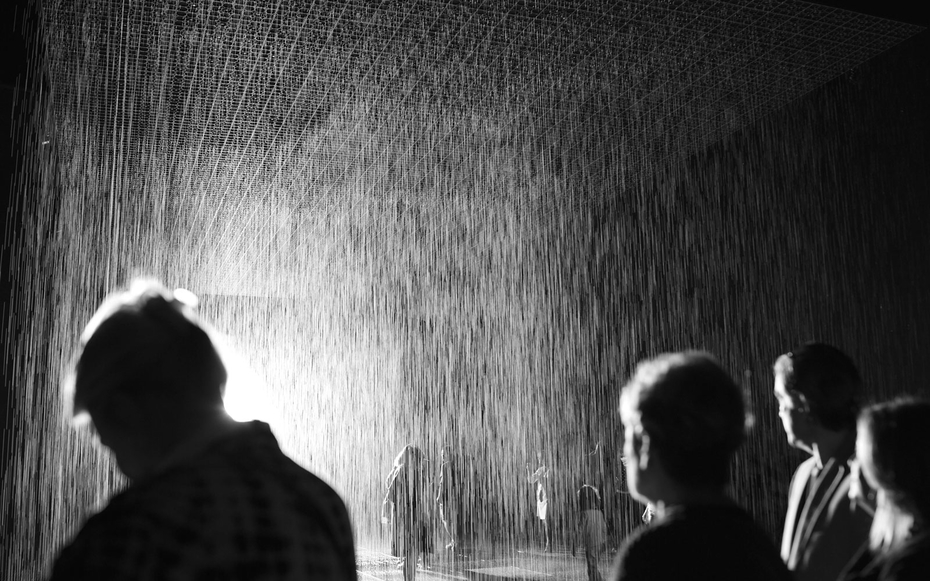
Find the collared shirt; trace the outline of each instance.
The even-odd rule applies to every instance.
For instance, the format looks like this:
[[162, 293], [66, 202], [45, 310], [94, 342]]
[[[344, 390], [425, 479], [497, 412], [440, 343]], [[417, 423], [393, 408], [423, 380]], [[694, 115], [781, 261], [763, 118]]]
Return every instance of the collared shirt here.
[[848, 461], [854, 450], [855, 436], [854, 432], [821, 467], [813, 456], [798, 466], [790, 486], [788, 507], [780, 555], [798, 581], [829, 579], [836, 579], [867, 541], [872, 516], [860, 507], [852, 505], [848, 497], [850, 482], [850, 470]]
[[105, 509], [89, 519], [71, 544], [62, 551], [55, 565], [52, 580], [91, 579], [123, 580], [264, 579], [282, 580], [313, 579], [357, 579], [352, 530], [343, 501], [331, 487], [284, 455], [266, 423], [252, 422], [206, 447], [201, 453], [174, 464], [161, 473], [135, 484], [113, 498]]

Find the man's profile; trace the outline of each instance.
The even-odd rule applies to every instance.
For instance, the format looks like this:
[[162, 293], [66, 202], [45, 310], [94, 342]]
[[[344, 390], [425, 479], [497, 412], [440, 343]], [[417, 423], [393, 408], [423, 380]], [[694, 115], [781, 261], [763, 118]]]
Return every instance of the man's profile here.
[[849, 461], [854, 457], [861, 382], [857, 369], [849, 357], [837, 348], [823, 343], [809, 343], [778, 358], [774, 365], [774, 394], [779, 406], [779, 414], [788, 443], [812, 456], [797, 468], [789, 489], [788, 507], [780, 555], [799, 581], [838, 578], [866, 543], [871, 520], [871, 513], [860, 505], [850, 505], [849, 490], [852, 483]]

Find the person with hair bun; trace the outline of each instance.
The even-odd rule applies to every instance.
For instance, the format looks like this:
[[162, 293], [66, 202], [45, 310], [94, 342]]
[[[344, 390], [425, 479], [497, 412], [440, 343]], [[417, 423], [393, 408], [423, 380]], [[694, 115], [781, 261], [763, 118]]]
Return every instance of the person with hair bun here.
[[226, 367], [209, 329], [196, 314], [196, 296], [185, 290], [170, 291], [156, 281], [142, 281], [107, 298], [87, 325], [69, 382], [74, 420], [90, 421], [101, 443], [108, 448], [132, 485], [112, 498], [104, 510], [89, 518], [72, 542], [60, 552], [53, 571], [52, 581], [94, 579], [131, 580], [260, 578], [266, 580], [326, 579], [353, 580], [357, 577], [352, 529], [344, 502], [332, 488], [283, 454], [268, 425], [261, 422], [236, 423], [225, 411], [223, 398], [227, 376]]
[[858, 574], [846, 576], [848, 580], [865, 581], [925, 581], [930, 579], [930, 400], [900, 399], [891, 402], [874, 405], [864, 410], [858, 419], [858, 435], [856, 443], [856, 463], [869, 486], [875, 491], [875, 514], [870, 531], [869, 545], [872, 559]]

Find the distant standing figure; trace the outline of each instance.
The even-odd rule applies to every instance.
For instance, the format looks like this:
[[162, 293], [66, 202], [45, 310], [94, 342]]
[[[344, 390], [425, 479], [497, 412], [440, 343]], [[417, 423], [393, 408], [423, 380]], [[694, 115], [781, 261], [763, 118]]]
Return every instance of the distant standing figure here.
[[848, 496], [852, 481], [849, 463], [854, 456], [861, 381], [857, 369], [849, 357], [832, 345], [809, 343], [778, 358], [774, 365], [774, 394], [779, 406], [779, 413], [788, 444], [811, 455], [796, 470], [790, 485], [787, 512], [780, 554], [797, 581], [836, 580], [865, 547], [872, 518], [870, 513], [863, 505], [850, 503]]
[[930, 579], [930, 445], [930, 400], [901, 399], [893, 402], [875, 405], [863, 411], [858, 421], [858, 434], [856, 446], [856, 461], [869, 485], [876, 491], [875, 517], [871, 526], [869, 545], [874, 558], [857, 576], [847, 578], [859, 581], [922, 581]]
[[[602, 581], [602, 577], [598, 569], [598, 561], [605, 551], [607, 542], [607, 524], [603, 513], [601, 496], [597, 488], [586, 484], [577, 491], [577, 496], [579, 512], [576, 538], [580, 539], [585, 552], [588, 581]], [[576, 554], [573, 541], [572, 555]]]
[[616, 530], [617, 523], [615, 521], [618, 508], [616, 501], [617, 491], [615, 484], [616, 479], [613, 473], [615, 460], [611, 460], [612, 456], [619, 456], [608, 451], [606, 446], [602, 440], [598, 440], [595, 444], [594, 450], [586, 455], [585, 462], [585, 472], [583, 476], [583, 481], [594, 486], [598, 490], [601, 501], [601, 508], [607, 522], [608, 537]]
[[548, 479], [550, 472], [549, 468], [542, 462], [542, 454], [537, 452], [537, 460], [540, 465], [534, 472], [530, 473], [530, 469], [528, 463], [526, 466], [527, 478], [528, 482], [536, 484], [536, 504], [537, 516], [541, 523], [544, 531], [545, 539], [545, 551], [549, 552], [551, 549], [550, 534], [548, 522], [548, 510], [549, 504], [548, 489]]
[[421, 450], [413, 445], [406, 445], [394, 460], [392, 471], [388, 477], [387, 490], [382, 506], [382, 522], [392, 522], [392, 553], [402, 559], [403, 578], [407, 581], [412, 581], [415, 577], [417, 560], [422, 553], [426, 566], [427, 554], [432, 550], [430, 529], [429, 531], [431, 497], [429, 493], [428, 480], [425, 458]]
[[440, 473], [438, 483], [438, 490], [436, 500], [445, 531], [449, 537], [449, 541], [445, 548], [452, 551], [456, 548], [460, 524], [461, 498], [462, 493], [459, 470], [455, 463], [457, 459], [449, 446], [444, 446], [441, 451]]
[[686, 580], [743, 581], [790, 581], [790, 575], [769, 538], [727, 494], [731, 461], [745, 437], [746, 415], [742, 391], [709, 353], [691, 352], [665, 354], [639, 364], [631, 381], [621, 390], [620, 405], [629, 491], [637, 501], [655, 505], [655, 517], [651, 523], [638, 529], [624, 541], [609, 576], [612, 581], [675, 581]]
[[156, 282], [136, 281], [131, 288], [108, 297], [83, 331], [79, 355], [72, 373], [74, 417], [91, 421], [102, 444], [112, 451], [121, 471], [133, 482], [129, 488], [113, 497], [105, 509], [90, 518], [58, 558], [51, 577], [55, 581], [93, 579], [120, 580], [210, 579], [322, 580], [357, 578], [351, 525], [345, 506], [334, 490], [283, 454], [268, 426], [260, 422], [238, 423], [227, 415], [222, 401], [227, 372], [217, 348], [195, 311], [196, 299], [189, 291], [170, 291]]

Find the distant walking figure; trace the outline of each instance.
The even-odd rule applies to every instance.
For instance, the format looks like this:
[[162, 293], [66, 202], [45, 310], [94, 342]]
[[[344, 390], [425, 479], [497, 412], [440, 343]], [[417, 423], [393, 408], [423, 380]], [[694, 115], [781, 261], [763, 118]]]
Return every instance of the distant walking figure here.
[[402, 559], [403, 578], [407, 581], [412, 581], [415, 577], [417, 560], [422, 553], [425, 566], [428, 553], [432, 550], [429, 526], [431, 505], [425, 459], [420, 449], [410, 444], [403, 448], [394, 461], [392, 470], [388, 478], [387, 489], [382, 506], [382, 521], [392, 523], [392, 554]]
[[[578, 513], [577, 533], [575, 538], [579, 539], [585, 552], [586, 566], [589, 581], [602, 581], [602, 577], [598, 569], [598, 560], [605, 552], [607, 541], [607, 525], [602, 508], [602, 501], [599, 491], [595, 487], [585, 484], [577, 491]], [[573, 557], [575, 552], [575, 547], [573, 541], [572, 552]]]
[[453, 453], [451, 447], [446, 446], [441, 449], [440, 471], [436, 501], [440, 512], [440, 516], [449, 539], [448, 543], [445, 548], [449, 550], [454, 550], [458, 543], [458, 534], [460, 526], [460, 519], [462, 499], [462, 486], [460, 470], [456, 464], [459, 459]]
[[550, 472], [549, 468], [542, 462], [542, 453], [537, 453], [537, 460], [540, 465], [534, 472], [530, 473], [530, 469], [528, 463], [526, 466], [527, 478], [528, 482], [536, 484], [536, 500], [537, 516], [543, 527], [545, 538], [545, 552], [551, 551], [550, 532], [548, 522], [548, 510], [549, 506], [548, 485], [548, 479]]

